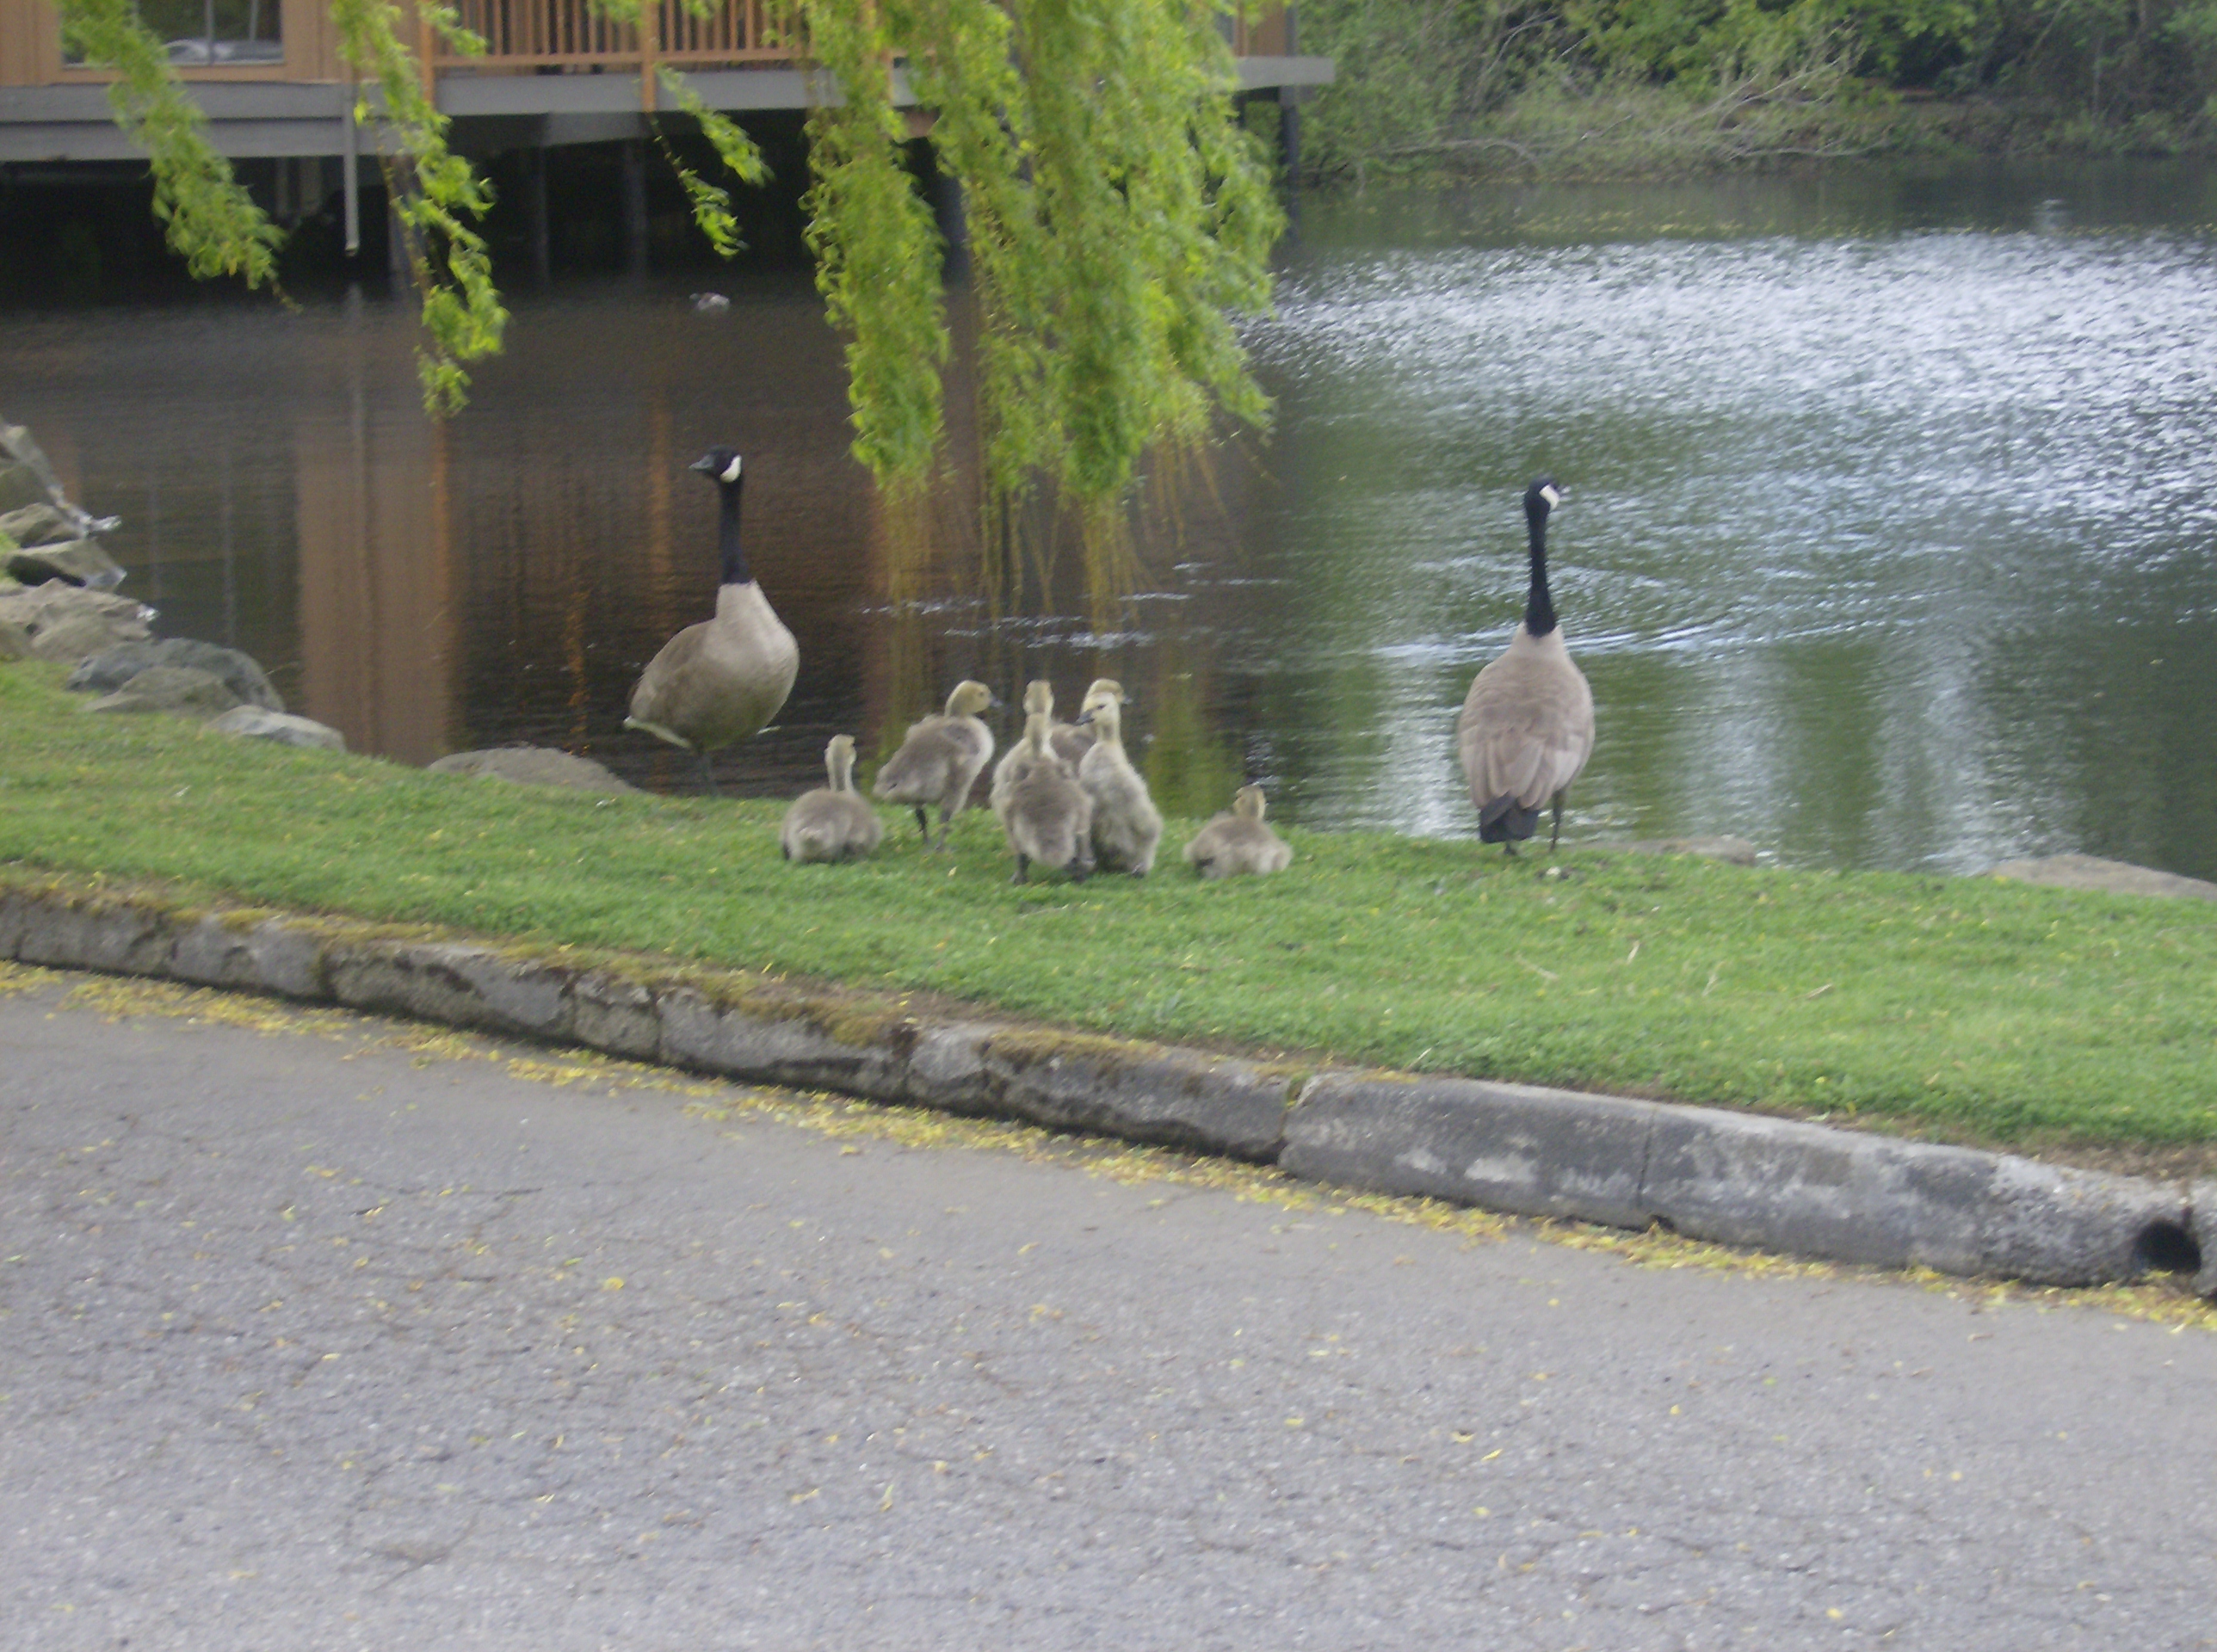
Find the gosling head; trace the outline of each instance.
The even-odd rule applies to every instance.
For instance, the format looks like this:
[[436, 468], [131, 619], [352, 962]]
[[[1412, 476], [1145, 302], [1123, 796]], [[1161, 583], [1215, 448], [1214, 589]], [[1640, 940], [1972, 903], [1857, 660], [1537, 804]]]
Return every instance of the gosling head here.
[[1084, 704], [1091, 702], [1096, 696], [1111, 696], [1119, 706], [1131, 703], [1130, 697], [1116, 680], [1103, 678], [1095, 680], [1088, 688]]
[[1034, 715], [1053, 716], [1053, 698], [1051, 685], [1047, 680], [1032, 680], [1026, 687], [1022, 705], [1027, 718]]
[[1073, 726], [1092, 726], [1097, 742], [1111, 744], [1121, 743], [1121, 698], [1114, 694], [1096, 695], [1089, 693], [1085, 707]]
[[947, 714], [954, 717], [975, 716], [998, 703], [991, 690], [985, 685], [974, 680], [964, 680], [956, 685], [947, 701]]
[[843, 776], [851, 773], [855, 760], [855, 748], [852, 737], [840, 733], [831, 737], [826, 747], [827, 771], [836, 789]]
[[1258, 822], [1263, 820], [1266, 806], [1266, 798], [1262, 787], [1249, 784], [1238, 789], [1233, 801], [1233, 812], [1240, 817]]
[[1533, 480], [1528, 485], [1524, 496], [1524, 507], [1528, 520], [1543, 522], [1551, 510], [1561, 502], [1563, 496], [1555, 481], [1551, 476], [1542, 476]]
[[738, 484], [741, 476], [742, 457], [737, 451], [726, 447], [716, 447], [695, 461], [689, 468], [707, 475], [722, 485]]

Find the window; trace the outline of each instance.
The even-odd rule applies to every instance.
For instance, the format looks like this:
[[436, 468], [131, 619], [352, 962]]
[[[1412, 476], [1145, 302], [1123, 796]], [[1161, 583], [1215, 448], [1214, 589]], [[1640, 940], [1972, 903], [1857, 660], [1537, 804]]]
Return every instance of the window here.
[[[143, 21], [165, 45], [171, 64], [182, 67], [281, 65], [284, 56], [281, 37], [281, 0], [139, 0], [139, 9]], [[70, 52], [65, 61], [81, 64], [82, 58]]]

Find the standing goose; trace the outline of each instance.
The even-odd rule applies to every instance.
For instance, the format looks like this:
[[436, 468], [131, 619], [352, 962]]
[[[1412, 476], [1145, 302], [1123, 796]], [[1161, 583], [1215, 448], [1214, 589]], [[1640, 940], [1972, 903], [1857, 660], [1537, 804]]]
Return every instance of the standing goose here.
[[700, 755], [706, 789], [715, 793], [713, 753], [754, 737], [782, 707], [795, 680], [798, 647], [748, 570], [740, 536], [742, 455], [721, 446], [705, 454], [689, 468], [707, 474], [719, 486], [721, 575], [714, 618], [680, 630], [649, 663], [633, 689], [627, 724]]
[[1087, 716], [1103, 696], [1112, 698], [1120, 707], [1131, 702], [1117, 680], [1096, 679], [1090, 685], [1080, 707], [1081, 715], [1077, 724], [1050, 724], [1049, 738], [1054, 752], [1075, 771], [1096, 741], [1092, 730], [1086, 725]]
[[1294, 857], [1291, 848], [1263, 821], [1267, 800], [1261, 787], [1251, 785], [1241, 787], [1236, 794], [1232, 812], [1217, 815], [1188, 842], [1183, 856], [1204, 878], [1220, 878], [1244, 873], [1269, 873], [1283, 870]]
[[1552, 477], [1534, 480], [1524, 495], [1531, 573], [1525, 617], [1504, 654], [1482, 669], [1473, 681], [1458, 720], [1457, 737], [1461, 764], [1479, 820], [1481, 841], [1503, 843], [1505, 854], [1515, 854], [1515, 841], [1534, 835], [1541, 804], [1553, 801], [1552, 853], [1559, 838], [1564, 792], [1586, 763], [1595, 739], [1593, 702], [1589, 685], [1566, 650], [1549, 593], [1546, 564], [1546, 528], [1550, 510], [1562, 497]]
[[1024, 884], [1032, 862], [1065, 868], [1074, 881], [1083, 881], [1092, 870], [1091, 832], [1093, 802], [1065, 763], [1054, 755], [1050, 740], [1051, 708], [1032, 708], [1033, 698], [1028, 691], [1025, 736], [1012, 755], [1022, 755], [1004, 792], [997, 786], [993, 804], [1016, 860], [1015, 884]]
[[855, 746], [851, 737], [843, 734], [833, 737], [825, 748], [829, 786], [807, 791], [789, 807], [781, 827], [780, 841], [785, 859], [800, 861], [836, 861], [869, 854], [882, 839], [882, 823], [874, 809], [855, 791], [852, 782]]
[[[880, 770], [873, 786], [878, 798], [912, 807], [929, 848], [944, 848], [952, 818], [966, 805], [974, 782], [991, 758], [995, 744], [991, 733], [976, 714], [996, 703], [992, 692], [981, 682], [965, 679], [949, 694], [943, 714], [928, 717], [910, 726], [901, 746]], [[934, 803], [941, 809], [941, 828], [936, 842], [931, 837], [925, 809]]]
[[[1024, 693], [1025, 733], [994, 766], [989, 796], [991, 805], [997, 817], [1002, 815], [1008, 795], [1013, 787], [1041, 757], [1033, 751], [1028, 737], [1031, 719], [1034, 715], [1052, 718], [1053, 699], [1051, 684], [1044, 679], [1029, 681]], [[1048, 761], [1060, 761], [1050, 745], [1045, 755]], [[1067, 764], [1074, 779], [1075, 763]], [[1050, 719], [1050, 740], [1053, 728]]]
[[1110, 868], [1142, 877], [1152, 868], [1163, 824], [1145, 781], [1129, 762], [1121, 739], [1121, 696], [1102, 695], [1079, 720], [1090, 725], [1096, 737], [1078, 767], [1078, 780], [1093, 803], [1092, 838], [1096, 861]]

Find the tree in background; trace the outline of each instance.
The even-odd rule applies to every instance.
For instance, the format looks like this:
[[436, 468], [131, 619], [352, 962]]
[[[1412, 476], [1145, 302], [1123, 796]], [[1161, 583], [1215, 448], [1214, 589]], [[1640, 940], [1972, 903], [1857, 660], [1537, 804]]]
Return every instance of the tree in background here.
[[[918, 104], [932, 112], [938, 164], [962, 185], [979, 330], [978, 376], [988, 496], [1006, 503], [1044, 479], [1099, 533], [1120, 513], [1143, 453], [1197, 444], [1219, 408], [1256, 424], [1268, 415], [1232, 320], [1269, 305], [1268, 252], [1283, 226], [1265, 151], [1236, 118], [1236, 76], [1220, 21], [1240, 0], [1124, 0], [1084, 8], [1059, 0], [771, 0], [774, 25], [836, 77], [844, 101], [810, 113], [809, 241], [832, 318], [846, 335], [855, 453], [888, 490], [913, 496], [929, 480], [942, 428], [942, 373], [948, 352], [939, 231], [906, 163], [907, 115], [892, 103], [892, 62], [904, 57]], [[423, 299], [420, 373], [428, 409], [448, 414], [464, 403], [468, 363], [499, 349], [506, 319], [478, 224], [491, 202], [484, 181], [454, 152], [392, 0], [329, 0], [343, 56], [362, 77], [361, 120], [384, 122], [388, 186]], [[110, 95], [119, 123], [150, 155], [157, 213], [195, 274], [274, 285], [281, 237], [207, 139], [206, 123], [133, 0], [57, 0], [70, 52], [118, 73]], [[663, 84], [744, 183], [768, 176], [754, 142], [665, 70]], [[739, 247], [727, 190], [676, 161], [698, 223], [726, 257]], [[411, 0], [450, 47], [466, 54], [485, 49], [440, 0]], [[644, 0], [593, 0], [609, 19], [636, 24]], [[685, 0], [705, 16], [713, 0]]]

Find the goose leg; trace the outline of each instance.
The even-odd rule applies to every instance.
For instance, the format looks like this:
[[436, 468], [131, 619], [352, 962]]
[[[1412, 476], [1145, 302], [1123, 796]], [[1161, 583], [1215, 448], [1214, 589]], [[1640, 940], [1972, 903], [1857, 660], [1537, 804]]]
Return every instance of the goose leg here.
[[1016, 854], [1016, 870], [1012, 882], [1020, 885], [1025, 884], [1028, 878], [1028, 860], [1026, 855], [1020, 852]]
[[913, 811], [918, 824], [920, 835], [928, 848], [930, 844], [930, 835], [927, 813], [923, 805], [913, 805]]
[[1563, 811], [1563, 791], [1558, 791], [1554, 795], [1553, 807], [1553, 820], [1549, 847], [1551, 857], [1555, 851], [1559, 838]]
[[699, 753], [701, 761], [704, 788], [707, 795], [713, 797], [721, 797], [714, 780], [712, 755], [707, 749], [701, 749]]
[[1504, 838], [1504, 857], [1514, 858], [1517, 856], [1517, 851], [1513, 841]]

